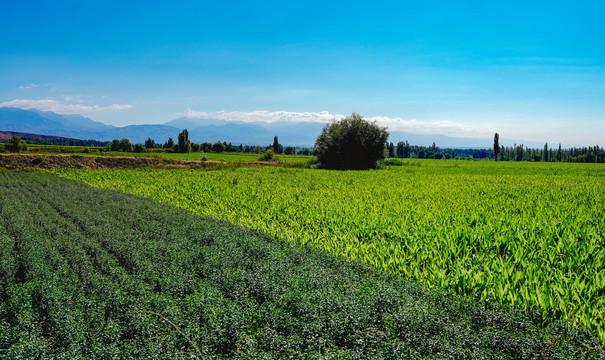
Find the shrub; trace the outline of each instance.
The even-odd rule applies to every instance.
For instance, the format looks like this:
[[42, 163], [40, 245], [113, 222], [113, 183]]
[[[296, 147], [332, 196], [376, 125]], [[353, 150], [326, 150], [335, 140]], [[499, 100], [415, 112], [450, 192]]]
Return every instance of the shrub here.
[[47, 163], [45, 158], [41, 156], [38, 156], [32, 160], [32, 164], [35, 165], [45, 165]]
[[278, 159], [278, 157], [277, 157], [272, 149], [269, 149], [265, 151], [259, 158], [260, 161], [277, 161]]
[[338, 120], [334, 120], [325, 126], [315, 143], [318, 158], [319, 166], [328, 169], [364, 169], [377, 168], [380, 161], [384, 159], [385, 155], [385, 148], [389, 133], [387, 132], [385, 127], [380, 127], [374, 122], [370, 122], [354, 112], [351, 116]]

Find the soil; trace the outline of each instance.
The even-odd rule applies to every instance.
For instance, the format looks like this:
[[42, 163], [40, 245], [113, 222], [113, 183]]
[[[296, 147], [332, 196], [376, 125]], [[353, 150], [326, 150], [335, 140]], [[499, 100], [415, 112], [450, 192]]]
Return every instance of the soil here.
[[217, 164], [219, 162], [211, 161], [197, 161], [175, 160], [156, 158], [134, 157], [111, 157], [72, 155], [8, 154], [0, 154], [0, 168], [15, 170], [30, 169], [80, 168], [130, 168], [153, 167], [186, 167], [190, 168], [205, 167], [209, 167]]

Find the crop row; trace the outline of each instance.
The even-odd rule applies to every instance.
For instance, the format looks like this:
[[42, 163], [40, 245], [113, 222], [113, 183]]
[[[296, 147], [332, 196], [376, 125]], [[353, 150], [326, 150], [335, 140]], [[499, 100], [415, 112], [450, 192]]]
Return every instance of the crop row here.
[[599, 358], [605, 356], [601, 347], [587, 332], [574, 329], [562, 322], [551, 325], [547, 331], [541, 330], [520, 312], [476, 303], [440, 290], [431, 290], [376, 271], [366, 266], [329, 255], [310, 247], [303, 247], [223, 222], [197, 216], [187, 211], [146, 199], [108, 190], [101, 190], [49, 174], [0, 172], [0, 358], [96, 358], [100, 359], [139, 358], [263, 358], [354, 358], [534, 358], [538, 356]]
[[296, 242], [316, 246], [335, 254], [361, 260], [379, 269], [411, 279], [453, 290], [458, 293], [475, 296], [482, 301], [497, 301], [530, 309], [539, 307], [545, 322], [560, 318], [595, 330], [605, 340], [605, 192], [605, 170], [599, 165], [465, 162], [436, 162], [418, 160], [382, 171], [348, 172], [276, 168], [242, 168], [211, 171], [183, 170], [163, 170], [103, 171], [73, 170], [62, 174], [102, 188], [110, 188], [148, 197], [191, 210], [195, 213], [225, 220]]

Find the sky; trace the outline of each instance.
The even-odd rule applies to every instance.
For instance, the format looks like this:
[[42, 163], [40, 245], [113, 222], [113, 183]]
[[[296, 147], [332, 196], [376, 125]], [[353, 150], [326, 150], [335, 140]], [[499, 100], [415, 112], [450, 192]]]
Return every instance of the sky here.
[[396, 130], [422, 134], [440, 134], [457, 137], [490, 138], [498, 131], [500, 138], [580, 145], [605, 144], [605, 1], [491, 1], [471, 0], [449, 1], [170, 1], [56, 1], [5, 1], [0, 4], [0, 105], [81, 114], [110, 125], [161, 124], [182, 116], [194, 118], [221, 118], [240, 121], [327, 121], [356, 113]]

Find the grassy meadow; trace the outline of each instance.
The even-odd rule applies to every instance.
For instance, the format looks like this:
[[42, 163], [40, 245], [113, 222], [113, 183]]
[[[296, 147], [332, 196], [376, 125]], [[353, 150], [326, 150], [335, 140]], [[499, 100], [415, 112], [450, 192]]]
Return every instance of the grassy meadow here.
[[547, 324], [558, 318], [595, 331], [602, 341], [605, 337], [605, 191], [605, 166], [594, 164], [421, 160], [406, 160], [380, 171], [335, 171], [274, 167], [244, 167], [221, 169], [178, 170], [160, 169], [116, 170], [60, 170], [61, 176], [79, 180], [99, 188], [112, 189], [143, 196], [190, 210], [196, 214], [224, 220], [300, 244], [314, 246], [333, 254], [359, 260], [375, 268], [401, 277], [450, 290], [454, 293], [467, 295], [482, 303], [498, 302], [526, 309], [540, 322]]

